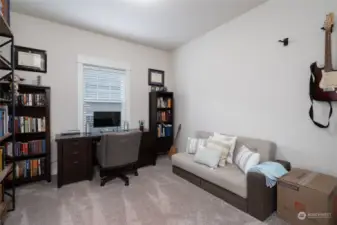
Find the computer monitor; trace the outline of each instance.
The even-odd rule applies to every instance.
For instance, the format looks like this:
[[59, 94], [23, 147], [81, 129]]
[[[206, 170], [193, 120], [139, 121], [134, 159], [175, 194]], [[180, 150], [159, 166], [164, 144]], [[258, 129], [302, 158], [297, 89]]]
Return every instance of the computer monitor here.
[[119, 112], [94, 112], [94, 122], [93, 126], [96, 128], [101, 127], [116, 127], [121, 126], [121, 113]]

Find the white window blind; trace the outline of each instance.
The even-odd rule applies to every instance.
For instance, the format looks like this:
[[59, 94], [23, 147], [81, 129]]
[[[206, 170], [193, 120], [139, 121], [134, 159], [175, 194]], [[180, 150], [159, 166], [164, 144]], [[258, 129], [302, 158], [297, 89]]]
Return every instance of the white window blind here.
[[104, 67], [84, 64], [83, 67], [83, 109], [84, 129], [87, 123], [91, 128], [93, 125], [93, 111], [120, 111], [121, 113], [122, 120], [125, 120], [125, 83], [126, 71], [118, 69]]

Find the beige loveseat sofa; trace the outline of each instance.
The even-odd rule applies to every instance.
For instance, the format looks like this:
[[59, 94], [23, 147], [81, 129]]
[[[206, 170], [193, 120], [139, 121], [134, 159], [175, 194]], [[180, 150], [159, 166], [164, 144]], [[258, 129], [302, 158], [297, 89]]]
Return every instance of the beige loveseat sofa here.
[[[219, 168], [212, 170], [208, 167], [194, 162], [193, 159], [194, 156], [184, 152], [185, 153], [179, 153], [172, 156], [173, 172], [178, 175], [186, 179], [192, 183], [217, 196], [236, 207], [260, 220], [264, 220], [270, 216], [276, 209], [276, 187], [270, 188], [266, 187], [266, 181], [263, 174], [252, 172], [245, 174], [235, 165], [228, 165], [223, 168]], [[276, 144], [270, 141], [256, 139], [244, 137], [238, 137], [235, 150], [244, 145], [256, 150], [260, 154], [261, 162], [268, 161], [275, 161]], [[197, 138], [207, 138], [214, 133], [199, 131], [196, 135]], [[278, 161], [286, 167], [286, 169], [290, 170], [290, 162]]]

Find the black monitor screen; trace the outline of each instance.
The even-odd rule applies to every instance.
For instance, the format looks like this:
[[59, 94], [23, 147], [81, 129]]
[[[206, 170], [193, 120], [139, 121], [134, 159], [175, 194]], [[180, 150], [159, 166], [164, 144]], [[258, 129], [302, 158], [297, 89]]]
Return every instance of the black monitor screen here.
[[121, 126], [121, 113], [119, 112], [94, 112], [94, 127], [114, 127]]

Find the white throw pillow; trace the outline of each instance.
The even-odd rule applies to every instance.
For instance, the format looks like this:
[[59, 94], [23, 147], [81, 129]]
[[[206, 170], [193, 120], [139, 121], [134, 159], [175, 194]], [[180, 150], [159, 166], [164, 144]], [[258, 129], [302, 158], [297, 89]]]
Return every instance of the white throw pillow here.
[[217, 168], [220, 158], [221, 158], [222, 150], [216, 149], [212, 149], [205, 147], [201, 147], [197, 152], [194, 157], [194, 161], [198, 163], [206, 165], [212, 168]]
[[258, 165], [260, 161], [260, 154], [252, 151], [244, 145], [238, 149], [235, 159], [235, 163], [246, 175], [250, 169], [251, 168], [254, 166]]
[[210, 137], [207, 142], [207, 143], [206, 147], [212, 149], [216, 149], [221, 151], [222, 152], [221, 157], [219, 162], [219, 166], [222, 167], [224, 167], [226, 163], [226, 159], [230, 150], [230, 145], [226, 142], [221, 139], [219, 139], [215, 137]]
[[190, 154], [195, 154], [198, 150], [201, 147], [205, 147], [207, 142], [207, 139], [200, 139], [188, 137], [187, 144], [186, 152]]
[[234, 163], [234, 158], [233, 160], [235, 147], [236, 145], [237, 137], [233, 136], [223, 135], [219, 133], [214, 132], [213, 138], [214, 137], [218, 139], [222, 139], [226, 144], [230, 146], [230, 147], [226, 160], [226, 162], [232, 164]]

